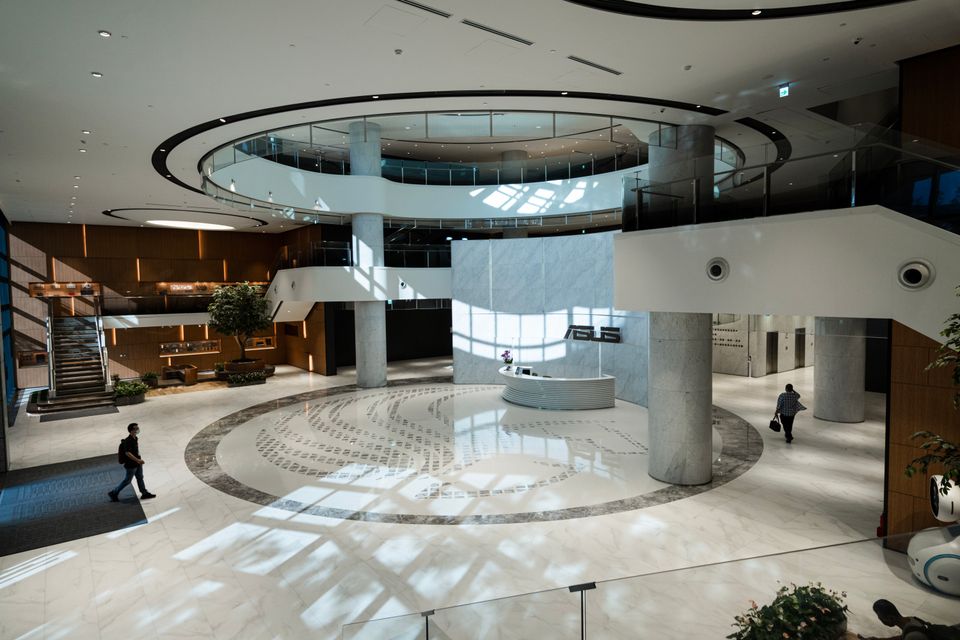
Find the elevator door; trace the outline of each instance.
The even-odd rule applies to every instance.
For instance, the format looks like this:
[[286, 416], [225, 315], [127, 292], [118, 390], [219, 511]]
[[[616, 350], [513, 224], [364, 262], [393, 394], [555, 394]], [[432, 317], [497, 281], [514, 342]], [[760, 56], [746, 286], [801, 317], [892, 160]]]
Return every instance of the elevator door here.
[[778, 332], [767, 332], [766, 349], [766, 374], [776, 373], [778, 369], [779, 341], [779, 336]]
[[805, 349], [806, 339], [805, 328], [797, 328], [795, 335], [795, 368], [801, 368], [805, 366]]

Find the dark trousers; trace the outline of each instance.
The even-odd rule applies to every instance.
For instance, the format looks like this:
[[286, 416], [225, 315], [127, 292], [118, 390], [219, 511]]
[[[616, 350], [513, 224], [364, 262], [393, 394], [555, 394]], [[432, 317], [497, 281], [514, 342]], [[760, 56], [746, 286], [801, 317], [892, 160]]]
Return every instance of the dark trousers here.
[[144, 485], [142, 466], [138, 465], [135, 467], [125, 467], [126, 475], [124, 479], [113, 491], [114, 494], [118, 494], [124, 488], [131, 483], [132, 479], [135, 477], [141, 494], [148, 493]]
[[783, 429], [784, 435], [786, 440], [792, 440], [792, 431], [795, 415], [790, 415], [780, 414], [780, 418]]

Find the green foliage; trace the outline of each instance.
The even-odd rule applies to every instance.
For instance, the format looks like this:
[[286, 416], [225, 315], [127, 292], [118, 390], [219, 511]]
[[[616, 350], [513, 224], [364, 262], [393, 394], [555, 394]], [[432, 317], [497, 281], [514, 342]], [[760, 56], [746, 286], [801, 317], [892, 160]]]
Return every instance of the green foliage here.
[[808, 640], [836, 640], [845, 624], [848, 608], [843, 601], [847, 593], [825, 589], [819, 582], [803, 586], [792, 585], [780, 587], [772, 604], [759, 607], [754, 601], [747, 612], [734, 618], [737, 631], [726, 638], [737, 640], [781, 640], [785, 638]]
[[255, 371], [243, 373], [235, 373], [231, 374], [227, 377], [228, 383], [238, 385], [254, 383], [266, 380], [267, 376], [265, 371], [259, 370], [261, 371]]
[[214, 371], [217, 372], [221, 372], [225, 370], [225, 364], [222, 362], [218, 362], [214, 363]]
[[910, 478], [918, 472], [926, 474], [930, 466], [938, 464], [943, 465], [940, 493], [946, 495], [951, 487], [951, 483], [960, 485], [960, 448], [956, 445], [929, 431], [921, 431], [912, 435], [911, 439], [926, 439], [920, 446], [927, 453], [912, 460], [905, 470], [905, 474]]
[[208, 307], [210, 315], [209, 327], [224, 335], [234, 336], [239, 346], [242, 360], [246, 359], [246, 340], [257, 332], [269, 328], [271, 324], [267, 301], [263, 296], [260, 288], [245, 282], [237, 285], [220, 287], [214, 291], [213, 298]]
[[116, 398], [117, 397], [126, 397], [135, 396], [144, 393], [148, 390], [148, 386], [139, 380], [132, 381], [122, 381], [115, 383], [114, 388]]
[[140, 379], [145, 382], [156, 381], [160, 376], [155, 372], [150, 371], [142, 374]]
[[[960, 387], [960, 313], [955, 313], [947, 318], [945, 325], [939, 334], [946, 339], [937, 352], [936, 360], [926, 367], [929, 369], [947, 367], [953, 368], [951, 377], [954, 385]], [[954, 407], [960, 409], [960, 389], [954, 394]], [[960, 296], [960, 285], [955, 290], [956, 295]]]

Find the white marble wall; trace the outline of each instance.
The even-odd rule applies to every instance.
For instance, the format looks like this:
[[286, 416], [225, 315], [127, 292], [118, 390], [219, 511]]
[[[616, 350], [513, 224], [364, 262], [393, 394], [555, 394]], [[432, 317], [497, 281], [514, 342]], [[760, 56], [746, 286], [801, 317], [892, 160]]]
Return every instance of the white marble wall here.
[[[506, 348], [513, 352], [515, 364], [530, 365], [540, 373], [556, 377], [594, 377], [600, 372], [617, 377], [617, 397], [646, 406], [647, 394], [648, 313], [613, 310], [613, 233], [572, 236], [454, 242], [452, 247], [454, 380], [458, 383], [497, 383], [496, 372], [500, 365], [499, 356]], [[622, 343], [604, 344], [562, 339], [569, 324], [620, 327]]]

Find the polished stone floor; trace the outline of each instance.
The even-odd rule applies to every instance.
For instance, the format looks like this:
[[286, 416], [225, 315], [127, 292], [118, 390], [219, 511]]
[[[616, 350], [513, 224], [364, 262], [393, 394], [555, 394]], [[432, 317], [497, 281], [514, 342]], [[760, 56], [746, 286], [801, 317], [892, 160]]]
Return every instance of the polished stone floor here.
[[[391, 366], [390, 380], [418, 377], [426, 380], [375, 391], [334, 391], [353, 382], [350, 372], [328, 379], [283, 366], [267, 385], [154, 398], [113, 415], [46, 423], [21, 415], [10, 434], [12, 460], [17, 468], [113, 452], [127, 422], [140, 422], [147, 486], [160, 497], [144, 504], [147, 525], [0, 558], [0, 638], [414, 638], [423, 624], [419, 616], [342, 628], [352, 622], [438, 609], [430, 638], [576, 637], [579, 603], [571, 601], [566, 585], [644, 576], [599, 584], [588, 600], [594, 638], [631, 638], [647, 627], [663, 638], [724, 637], [734, 615], [754, 601], [769, 600], [780, 582], [818, 580], [848, 591], [853, 629], [872, 635], [886, 635], [868, 608], [873, 599], [886, 596], [914, 615], [949, 622], [957, 603], [926, 591], [910, 579], [904, 555], [884, 551], [872, 539], [882, 507], [884, 397], [869, 395], [867, 422], [855, 425], [827, 423], [801, 413], [792, 446], [766, 428], [777, 392], [791, 381], [812, 407], [812, 368], [753, 380], [717, 374], [713, 380], [716, 410], [747, 421], [764, 446], [758, 460], [731, 479], [699, 493], [629, 509], [570, 518], [447, 524], [341, 518], [285, 507], [284, 497], [314, 505], [337, 493], [337, 509], [415, 516], [508, 515], [575, 509], [662, 490], [630, 464], [644, 464], [643, 409], [619, 405], [608, 420], [584, 412], [540, 419], [499, 402], [487, 386], [456, 387], [436, 379], [450, 374], [449, 363], [435, 360]], [[258, 500], [215, 488], [218, 477], [266, 498]], [[697, 607], [696, 620], [678, 625], [678, 602]], [[563, 478], [535, 462], [570, 466], [578, 472]], [[496, 598], [510, 598], [451, 610], [446, 607]], [[516, 478], [502, 473], [512, 459], [518, 461]], [[409, 431], [398, 439], [397, 424], [406, 419]]]

